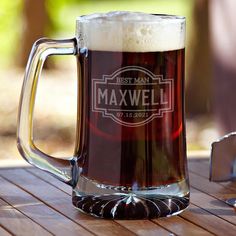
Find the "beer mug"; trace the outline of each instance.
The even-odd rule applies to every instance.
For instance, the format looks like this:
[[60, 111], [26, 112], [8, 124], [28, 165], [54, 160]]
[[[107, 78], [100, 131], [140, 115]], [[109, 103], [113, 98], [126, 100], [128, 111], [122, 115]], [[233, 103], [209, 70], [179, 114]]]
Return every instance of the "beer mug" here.
[[[189, 185], [187, 169], [184, 106], [185, 17], [166, 15], [157, 15], [129, 12], [111, 12], [109, 13], [86, 15], [76, 19], [76, 38], [61, 40], [39, 39], [33, 46], [26, 69], [20, 102], [17, 143], [21, 155], [31, 164], [48, 172], [60, 180], [72, 186], [72, 201], [74, 206], [84, 212], [101, 218], [124, 219], [136, 219], [153, 218], [174, 215], [184, 210], [189, 205]], [[38, 80], [45, 60], [50, 55], [74, 55], [77, 59], [78, 83], [78, 92], [77, 135], [75, 149], [73, 156], [66, 158], [55, 158], [42, 152], [34, 145], [33, 136], [33, 113]]]

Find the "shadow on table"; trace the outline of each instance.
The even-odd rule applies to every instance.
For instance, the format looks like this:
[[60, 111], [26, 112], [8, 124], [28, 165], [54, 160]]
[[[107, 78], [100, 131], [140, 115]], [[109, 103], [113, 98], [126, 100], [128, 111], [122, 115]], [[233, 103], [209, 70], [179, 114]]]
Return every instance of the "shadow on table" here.
[[223, 202], [219, 202], [219, 200], [213, 200], [209, 203], [219, 208], [213, 208], [215, 207], [209, 208], [204, 208], [204, 214], [201, 208], [195, 208], [190, 210], [192, 213], [202, 215], [214, 215], [219, 216], [217, 215], [224, 216], [235, 216], [235, 212], [234, 208], [229, 206], [225, 203]]

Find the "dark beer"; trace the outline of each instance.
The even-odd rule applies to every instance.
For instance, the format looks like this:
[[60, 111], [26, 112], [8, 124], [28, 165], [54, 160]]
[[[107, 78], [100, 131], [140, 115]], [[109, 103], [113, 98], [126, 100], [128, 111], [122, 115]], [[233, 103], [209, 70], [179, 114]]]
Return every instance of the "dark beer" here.
[[75, 153], [76, 161], [72, 163], [74, 169], [72, 173], [79, 171], [78, 180], [73, 190], [73, 204], [79, 209], [90, 214], [105, 218], [126, 219], [135, 219], [152, 218], [177, 214], [187, 207], [189, 203], [189, 188], [186, 164], [185, 125], [184, 114], [184, 75], [185, 19], [181, 17], [162, 15], [153, 15], [142, 13], [120, 12], [103, 13], [82, 17], [77, 20], [78, 52], [77, 60], [79, 88], [77, 137]]
[[[135, 190], [139, 189], [152, 188], [169, 185], [183, 180], [186, 174], [185, 157], [186, 153], [185, 140], [185, 132], [183, 102], [184, 80], [184, 49], [164, 52], [118, 52], [83, 50], [77, 61], [82, 71], [82, 86], [83, 100], [82, 104], [83, 124], [83, 137], [77, 145], [77, 154], [79, 158], [79, 164], [82, 168], [82, 175], [97, 183], [116, 187], [117, 186]], [[146, 71], [154, 74], [157, 78], [161, 76], [162, 81], [153, 82]], [[159, 110], [164, 109], [167, 103], [169, 107], [163, 114], [154, 116]], [[121, 71], [105, 81], [104, 76], [112, 75], [116, 70]], [[94, 102], [100, 105], [101, 110], [94, 109]], [[132, 68], [124, 71], [120, 68]], [[167, 81], [173, 84], [164, 83]], [[106, 111], [104, 115], [103, 107]]]

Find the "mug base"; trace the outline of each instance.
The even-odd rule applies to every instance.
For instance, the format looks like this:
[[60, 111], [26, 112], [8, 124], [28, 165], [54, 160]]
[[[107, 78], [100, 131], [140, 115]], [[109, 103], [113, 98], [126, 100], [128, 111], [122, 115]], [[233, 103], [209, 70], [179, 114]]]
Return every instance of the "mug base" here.
[[112, 193], [110, 188], [101, 190], [96, 194], [92, 193], [92, 191], [86, 192], [81, 192], [81, 188], [75, 188], [73, 191], [72, 201], [74, 206], [83, 212], [100, 218], [113, 219], [149, 219], [153, 218], [166, 217], [179, 214], [188, 207], [189, 203], [189, 198], [188, 185], [185, 180], [183, 181], [159, 188], [153, 188], [149, 190], [132, 191], [126, 191], [122, 192], [117, 190]]

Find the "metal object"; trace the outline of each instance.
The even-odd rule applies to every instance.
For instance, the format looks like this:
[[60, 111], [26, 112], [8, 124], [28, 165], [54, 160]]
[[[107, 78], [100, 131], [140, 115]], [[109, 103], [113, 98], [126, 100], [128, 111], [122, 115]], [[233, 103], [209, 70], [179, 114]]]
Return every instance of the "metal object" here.
[[236, 132], [235, 132], [227, 134], [220, 139], [212, 143], [211, 155], [210, 166], [210, 181], [219, 182], [224, 181], [228, 181], [233, 180], [236, 176]]
[[[210, 166], [210, 177], [209, 175], [210, 181], [218, 182], [229, 181], [235, 180], [236, 176], [236, 132], [232, 132], [224, 136], [220, 139], [217, 141], [212, 143], [211, 155]], [[230, 198], [225, 201], [227, 204], [233, 207], [236, 207], [236, 198]]]
[[226, 203], [231, 206], [236, 207], [236, 198], [231, 198], [227, 200], [226, 199]]

